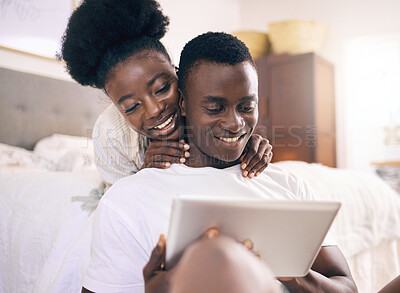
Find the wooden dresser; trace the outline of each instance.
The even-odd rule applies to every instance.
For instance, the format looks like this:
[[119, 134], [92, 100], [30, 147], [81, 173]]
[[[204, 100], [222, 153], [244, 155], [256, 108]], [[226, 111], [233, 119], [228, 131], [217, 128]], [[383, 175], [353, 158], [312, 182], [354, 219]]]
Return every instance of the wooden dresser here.
[[334, 68], [332, 64], [313, 53], [298, 55], [269, 55], [255, 60], [259, 77], [259, 120], [256, 132], [269, 139], [274, 148], [273, 162], [285, 160], [299, 160], [309, 162], [318, 162], [331, 167], [336, 167], [335, 109], [334, 86]]

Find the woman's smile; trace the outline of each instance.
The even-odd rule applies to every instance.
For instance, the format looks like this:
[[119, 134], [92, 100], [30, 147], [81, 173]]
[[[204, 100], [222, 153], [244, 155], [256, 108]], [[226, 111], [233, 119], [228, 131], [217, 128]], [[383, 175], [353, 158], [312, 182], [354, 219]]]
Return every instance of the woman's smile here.
[[149, 128], [146, 132], [147, 132], [151, 133], [154, 138], [160, 137], [161, 138], [167, 136], [176, 130], [180, 125], [180, 121], [178, 121], [178, 110], [173, 113], [165, 116], [159, 119], [155, 126]]

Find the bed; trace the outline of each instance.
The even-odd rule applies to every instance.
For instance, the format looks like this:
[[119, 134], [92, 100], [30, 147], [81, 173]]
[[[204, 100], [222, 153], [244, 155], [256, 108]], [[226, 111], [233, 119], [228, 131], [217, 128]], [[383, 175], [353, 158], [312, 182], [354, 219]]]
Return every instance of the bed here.
[[[75, 84], [5, 69], [0, 69], [0, 178], [0, 292], [80, 292], [82, 277], [88, 264], [91, 235], [91, 226], [97, 203], [105, 189], [94, 165], [90, 135], [93, 124], [97, 116], [108, 104], [101, 92], [81, 87]], [[400, 272], [400, 195], [375, 174], [337, 169], [296, 161], [284, 161], [276, 164], [302, 177], [326, 200], [338, 200], [342, 202], [342, 207], [331, 229], [333, 235], [348, 260], [360, 292], [375, 292]]]

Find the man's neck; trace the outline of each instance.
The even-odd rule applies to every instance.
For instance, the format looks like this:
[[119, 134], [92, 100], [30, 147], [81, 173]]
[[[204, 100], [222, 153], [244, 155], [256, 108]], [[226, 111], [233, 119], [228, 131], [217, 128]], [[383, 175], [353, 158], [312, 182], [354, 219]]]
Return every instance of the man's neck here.
[[189, 143], [191, 147], [189, 151], [190, 151], [190, 156], [186, 161], [185, 165], [189, 167], [197, 168], [204, 167], [211, 167], [221, 169], [227, 168], [236, 165], [240, 163], [240, 159], [233, 161], [227, 162], [214, 157], [208, 156], [208, 155], [204, 153], [191, 143], [189, 141]]

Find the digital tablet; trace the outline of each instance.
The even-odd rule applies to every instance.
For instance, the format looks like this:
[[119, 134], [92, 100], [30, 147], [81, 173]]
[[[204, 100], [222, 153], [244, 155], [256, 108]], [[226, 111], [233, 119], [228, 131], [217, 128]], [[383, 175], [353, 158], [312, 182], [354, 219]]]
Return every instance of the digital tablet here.
[[306, 201], [281, 201], [258, 199], [196, 196], [177, 196], [173, 202], [166, 248], [166, 261], [165, 265], [167, 269], [172, 267], [176, 264], [186, 247], [198, 239], [208, 228], [217, 227], [221, 233], [232, 237], [238, 241], [249, 239], [254, 243], [254, 249], [269, 266], [277, 277], [301, 277], [307, 274], [319, 251], [326, 235], [341, 205], [339, 202]]

